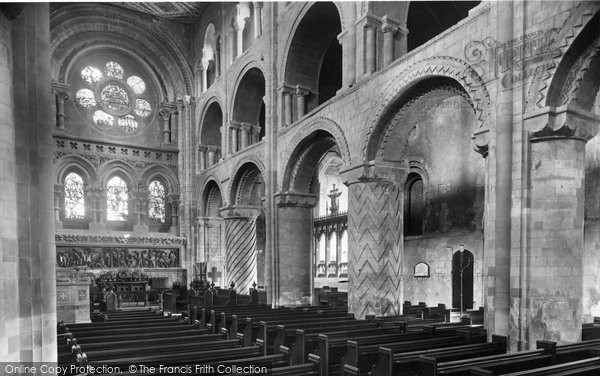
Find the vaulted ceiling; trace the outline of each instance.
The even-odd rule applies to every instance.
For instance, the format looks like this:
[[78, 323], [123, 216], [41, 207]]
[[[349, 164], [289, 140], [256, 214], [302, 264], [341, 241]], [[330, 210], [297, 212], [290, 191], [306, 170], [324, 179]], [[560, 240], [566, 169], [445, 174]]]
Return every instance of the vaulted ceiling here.
[[188, 23], [192, 22], [201, 15], [208, 4], [207, 2], [119, 2], [117, 3], [113, 3], [114, 5], [134, 10], [159, 17], [181, 22]]

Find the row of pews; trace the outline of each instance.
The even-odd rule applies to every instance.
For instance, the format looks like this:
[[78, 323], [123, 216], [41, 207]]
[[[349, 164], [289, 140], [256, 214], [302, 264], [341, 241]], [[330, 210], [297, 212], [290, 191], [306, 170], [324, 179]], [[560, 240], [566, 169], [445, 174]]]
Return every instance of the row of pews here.
[[151, 311], [112, 312], [105, 323], [74, 324], [59, 328], [59, 366], [69, 367], [86, 364], [98, 371], [97, 375], [115, 374], [117, 369], [124, 373], [134, 367], [139, 375], [209, 374], [238, 375], [250, 374], [343, 376], [450, 375], [456, 376], [479, 375], [600, 375], [600, 339], [558, 346], [553, 342], [538, 341], [537, 350], [508, 354], [506, 337], [492, 335], [491, 343], [483, 326], [473, 324], [470, 317], [463, 317], [461, 322], [449, 322], [430, 313], [426, 319], [421, 311], [386, 317], [368, 317], [359, 321], [343, 307], [285, 307], [273, 308], [263, 305], [195, 307], [185, 319]]

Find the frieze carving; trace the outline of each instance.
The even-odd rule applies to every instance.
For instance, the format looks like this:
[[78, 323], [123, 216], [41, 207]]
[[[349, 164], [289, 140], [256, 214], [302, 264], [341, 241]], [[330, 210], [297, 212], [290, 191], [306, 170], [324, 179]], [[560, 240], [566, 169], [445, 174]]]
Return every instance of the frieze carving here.
[[129, 164], [139, 171], [142, 171], [148, 167], [157, 164], [162, 164], [176, 174], [178, 169], [177, 162], [177, 153], [168, 151], [154, 151], [131, 147], [118, 147], [110, 145], [88, 142], [82, 142], [66, 139], [55, 138], [54, 163], [64, 156], [74, 154], [78, 155], [84, 158], [97, 168], [107, 162], [118, 159]]
[[95, 244], [116, 244], [139, 245], [164, 246], [184, 246], [186, 242], [184, 237], [149, 237], [131, 236], [126, 238], [122, 235], [102, 235], [62, 233], [57, 233], [55, 236], [55, 243], [72, 243]]
[[87, 267], [91, 269], [118, 268], [172, 268], [179, 267], [179, 249], [137, 249], [113, 247], [99, 247], [57, 246], [56, 253], [56, 263], [57, 267]]

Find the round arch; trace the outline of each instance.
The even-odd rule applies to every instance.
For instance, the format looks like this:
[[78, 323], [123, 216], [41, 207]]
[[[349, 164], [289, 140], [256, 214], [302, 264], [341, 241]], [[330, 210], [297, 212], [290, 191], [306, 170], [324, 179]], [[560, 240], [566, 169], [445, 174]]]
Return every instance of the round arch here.
[[258, 136], [258, 142], [265, 136], [265, 123], [266, 107], [263, 99], [266, 92], [266, 82], [263, 70], [255, 64], [251, 62], [241, 71], [236, 82], [234, 93], [233, 107], [231, 117], [231, 121], [239, 123], [248, 123], [255, 126], [260, 126], [260, 133]]
[[441, 58], [426, 59], [414, 65], [403, 72], [390, 81], [371, 112], [369, 116], [369, 126], [363, 137], [363, 161], [369, 161], [374, 160], [387, 124], [394, 115], [398, 104], [409, 97], [412, 90], [420, 84], [429, 80], [443, 78], [452, 80], [462, 87], [469, 97], [469, 101], [476, 115], [478, 129], [487, 127], [490, 115], [491, 101], [488, 91], [482, 79], [471, 67], [461, 60], [447, 57]]
[[546, 106], [560, 107], [574, 102], [580, 108], [590, 112], [600, 86], [600, 37], [598, 33], [600, 26], [600, 12], [596, 12], [567, 50], [556, 70], [551, 81], [546, 99]]
[[258, 206], [262, 205], [261, 200], [264, 196], [265, 187], [263, 174], [264, 168], [262, 169], [255, 163], [252, 161], [248, 161], [237, 164], [241, 167], [237, 168], [230, 188], [229, 197], [231, 205], [249, 205]]
[[222, 191], [219, 185], [215, 180], [211, 179], [206, 182], [203, 188], [202, 195], [202, 214], [206, 217], [220, 217], [221, 215], [219, 210], [223, 205], [223, 198]]
[[342, 31], [341, 11], [334, 2], [317, 2], [306, 5], [297, 16], [298, 20], [294, 25], [285, 46], [281, 74], [284, 84], [290, 87], [296, 87], [306, 92], [305, 98], [306, 112], [309, 112], [336, 95], [337, 91], [342, 87], [342, 47], [337, 38]]
[[223, 107], [220, 98], [214, 96], [207, 100], [204, 104], [200, 119], [201, 119], [198, 125], [199, 145], [212, 145], [221, 147], [222, 143], [221, 136], [222, 138], [220, 127], [223, 127]]
[[290, 191], [302, 193], [309, 193], [314, 174], [321, 158], [329, 151], [334, 150], [341, 155], [340, 147], [335, 137], [330, 133], [324, 130], [315, 130], [296, 145], [287, 162], [284, 174], [282, 186], [282, 191], [286, 192]]
[[[71, 55], [73, 40], [86, 33], [92, 33], [101, 40], [108, 35], [107, 41], [136, 52], [146, 52], [137, 55], [149, 58], [156, 56], [151, 65], [157, 67], [156, 71], [163, 72], [168, 79], [164, 79], [171, 85], [171, 93], [191, 95], [193, 90], [192, 71], [177, 43], [166, 34], [131, 16], [131, 12], [118, 8], [103, 8], [101, 14], [94, 5], [84, 4], [71, 4], [59, 8], [51, 12], [51, 49], [53, 50], [52, 65], [59, 70], [65, 66], [65, 59]], [[60, 74], [55, 70], [51, 75], [60, 82]]]

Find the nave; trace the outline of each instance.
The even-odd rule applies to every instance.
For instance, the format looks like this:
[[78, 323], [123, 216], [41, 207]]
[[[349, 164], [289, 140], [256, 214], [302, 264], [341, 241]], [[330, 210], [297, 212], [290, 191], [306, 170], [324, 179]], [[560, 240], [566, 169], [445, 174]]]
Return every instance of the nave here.
[[58, 324], [58, 340], [59, 366], [70, 374], [112, 375], [124, 372], [140, 375], [181, 375], [185, 374], [232, 375], [406, 376], [533, 375], [597, 375], [600, 370], [600, 318], [596, 318], [597, 324], [584, 326], [582, 335], [585, 341], [561, 346], [551, 341], [537, 341], [535, 350], [508, 353], [507, 337], [492, 334], [490, 342], [483, 326], [483, 310], [465, 311], [463, 315], [440, 304], [435, 307], [405, 301], [402, 315], [357, 319], [343, 306], [272, 307], [259, 303], [256, 289], [248, 304], [236, 304], [238, 295], [230, 288], [226, 305], [213, 305], [219, 298], [209, 291], [188, 304], [185, 310], [172, 312], [156, 309], [117, 311], [107, 312], [102, 316], [104, 321], [85, 324]]

